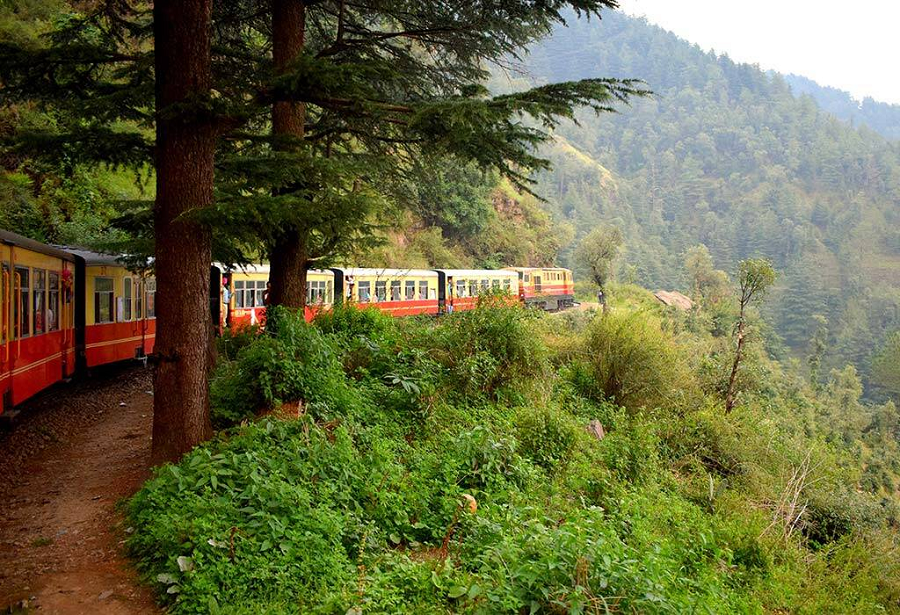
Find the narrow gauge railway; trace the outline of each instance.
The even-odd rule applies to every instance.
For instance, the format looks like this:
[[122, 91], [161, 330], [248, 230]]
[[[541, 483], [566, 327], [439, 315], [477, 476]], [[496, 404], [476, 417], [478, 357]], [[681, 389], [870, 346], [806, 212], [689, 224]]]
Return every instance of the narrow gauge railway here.
[[[482, 292], [502, 292], [525, 305], [548, 311], [557, 311], [574, 306], [574, 284], [571, 270], [561, 268], [530, 268], [510, 267], [497, 270], [338, 268], [308, 271], [305, 318], [310, 321], [318, 311], [330, 308], [336, 302], [349, 302], [361, 308], [378, 309], [393, 316], [434, 315], [473, 309]], [[221, 304], [212, 308], [222, 327], [237, 328], [264, 322], [267, 281], [269, 277], [269, 265], [253, 265], [232, 271], [218, 265], [213, 268], [222, 274], [213, 274], [213, 280], [221, 279]]]
[[[83, 374], [92, 367], [133, 359], [144, 359], [153, 352], [156, 333], [155, 310], [156, 281], [152, 275], [131, 271], [112, 255], [44, 244], [0, 229], [0, 416], [7, 419], [15, 415], [15, 406], [57, 382]], [[306, 320], [342, 301], [367, 309], [378, 309], [393, 316], [434, 315], [473, 309], [481, 292], [505, 293], [511, 301], [549, 311], [562, 310], [574, 304], [573, 272], [560, 268], [510, 268], [495, 270], [337, 268], [308, 271]], [[235, 328], [264, 322], [268, 265], [258, 265], [232, 270], [214, 264], [210, 271], [210, 303], [214, 323]]]

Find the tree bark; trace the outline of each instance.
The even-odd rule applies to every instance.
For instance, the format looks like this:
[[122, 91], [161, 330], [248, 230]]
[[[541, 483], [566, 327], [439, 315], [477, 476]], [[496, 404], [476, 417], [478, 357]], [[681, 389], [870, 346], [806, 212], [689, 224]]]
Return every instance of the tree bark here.
[[156, 247], [157, 307], [156, 367], [155, 384], [152, 459], [154, 463], [176, 460], [196, 445], [211, 436], [208, 383], [212, 337], [209, 295], [210, 284], [211, 238], [209, 229], [189, 218], [191, 210], [212, 205], [215, 134], [213, 123], [188, 113], [185, 117], [171, 112], [170, 105], [208, 96], [211, 85], [210, 34], [211, 0], [155, 0], [154, 11], [157, 128], [156, 153], [156, 197], [154, 223]]
[[[306, 274], [309, 256], [304, 234], [297, 228], [285, 230], [276, 240], [270, 251], [270, 285], [269, 305], [281, 305], [301, 311], [306, 305]], [[305, 2], [301, 0], [273, 0], [273, 60], [276, 73], [281, 75], [302, 52], [305, 44]], [[273, 105], [273, 135], [302, 139], [304, 135], [305, 107], [302, 103], [278, 102]]]
[[293, 229], [283, 232], [270, 253], [270, 288], [268, 305], [272, 306], [279, 305], [297, 309], [304, 309], [306, 302], [306, 285], [308, 262], [307, 244], [304, 235]]
[[726, 414], [731, 412], [735, 404], [735, 393], [736, 379], [742, 355], [744, 340], [744, 323], [743, 306], [742, 306], [740, 318], [738, 325], [737, 340], [737, 347], [735, 356], [729, 380], [725, 403], [725, 408]]

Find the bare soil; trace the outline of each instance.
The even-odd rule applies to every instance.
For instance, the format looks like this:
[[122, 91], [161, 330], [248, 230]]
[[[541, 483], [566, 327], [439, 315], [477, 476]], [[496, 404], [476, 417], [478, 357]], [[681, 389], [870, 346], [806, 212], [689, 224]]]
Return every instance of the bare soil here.
[[152, 422], [151, 368], [113, 366], [81, 382], [58, 385], [25, 404], [12, 430], [0, 434], [0, 612], [129, 614], [158, 613], [150, 588], [141, 584], [122, 551], [126, 530], [115, 503], [135, 492], [149, 475], [150, 438]]

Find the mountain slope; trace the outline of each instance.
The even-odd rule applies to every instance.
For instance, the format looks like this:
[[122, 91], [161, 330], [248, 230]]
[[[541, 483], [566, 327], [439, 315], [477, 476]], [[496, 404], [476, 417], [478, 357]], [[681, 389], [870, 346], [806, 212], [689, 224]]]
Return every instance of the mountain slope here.
[[808, 78], [799, 75], [789, 74], [783, 77], [797, 96], [807, 95], [812, 97], [821, 108], [853, 126], [865, 125], [890, 140], [900, 140], [900, 105], [878, 102], [868, 96], [861, 101], [854, 99], [850, 93], [833, 87], [823, 86]]
[[[685, 248], [701, 242], [709, 246], [718, 266], [732, 272], [740, 258], [766, 254], [782, 272], [780, 288], [769, 302], [770, 317], [789, 348], [802, 355], [812, 334], [814, 313], [828, 317], [831, 332], [829, 359], [834, 367], [852, 361], [865, 374], [870, 354], [886, 333], [900, 324], [900, 148], [866, 127], [854, 128], [820, 109], [810, 97], [795, 98], [785, 79], [704, 51], [641, 19], [610, 13], [601, 22], [574, 20], [533, 49], [528, 61], [529, 81], [537, 83], [577, 79], [596, 75], [643, 78], [656, 95], [613, 116], [582, 115], [580, 125], [568, 124], [559, 128], [557, 137], [580, 153], [581, 161], [548, 149], [556, 167], [539, 178], [538, 190], [558, 218], [574, 224], [579, 238], [600, 222], [613, 222], [624, 229], [629, 249], [623, 262], [645, 286], [685, 287], [681, 263]], [[607, 175], [591, 172], [583, 156], [611, 172], [618, 190], [609, 192]]]

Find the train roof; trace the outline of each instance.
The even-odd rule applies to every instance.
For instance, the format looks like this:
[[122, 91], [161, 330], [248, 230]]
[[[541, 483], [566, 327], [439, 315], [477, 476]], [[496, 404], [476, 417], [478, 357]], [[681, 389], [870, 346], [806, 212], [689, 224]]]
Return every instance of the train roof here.
[[[270, 272], [270, 265], [267, 263], [249, 264], [245, 265], [227, 266], [222, 263], [217, 262], [213, 264], [222, 271], [230, 271], [234, 273], [256, 274], [266, 274]], [[334, 273], [329, 270], [310, 269], [307, 273], [318, 274], [331, 275]]]
[[572, 271], [566, 268], [553, 266], [547, 267], [505, 267], [506, 270], [526, 272], [547, 270], [552, 271]]
[[83, 259], [88, 266], [114, 266], [125, 267], [120, 260], [123, 256], [114, 254], [103, 253], [79, 248], [73, 248], [62, 246], [59, 248]]
[[507, 277], [515, 274], [513, 271], [505, 270], [479, 270], [475, 269], [471, 270], [460, 269], [456, 270], [452, 269], [440, 269], [439, 271], [449, 277]]
[[12, 232], [0, 229], [0, 242], [5, 244], [23, 248], [31, 251], [40, 253], [69, 261], [75, 261], [74, 255], [69, 252], [62, 249], [39, 242]]
[[374, 268], [335, 268], [346, 276], [359, 276], [363, 277], [370, 276], [381, 277], [385, 278], [392, 277], [403, 277], [407, 276], [414, 277], [437, 277], [437, 273], [435, 270], [419, 269]]

